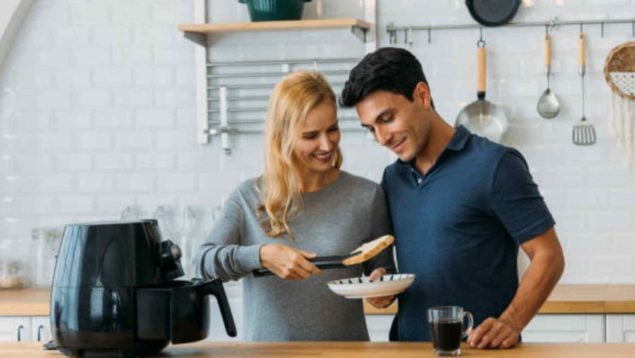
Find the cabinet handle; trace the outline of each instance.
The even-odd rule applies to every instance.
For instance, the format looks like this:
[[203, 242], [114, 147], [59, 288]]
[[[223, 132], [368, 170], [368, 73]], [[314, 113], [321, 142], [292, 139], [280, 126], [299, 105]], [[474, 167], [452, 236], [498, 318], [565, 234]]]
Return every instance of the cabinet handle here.
[[37, 333], [37, 340], [38, 342], [41, 341], [42, 337], [42, 332], [44, 328], [44, 325], [42, 324], [38, 326]]
[[20, 342], [22, 341], [22, 331], [24, 328], [24, 326], [23, 325], [19, 325], [17, 329], [17, 341]]

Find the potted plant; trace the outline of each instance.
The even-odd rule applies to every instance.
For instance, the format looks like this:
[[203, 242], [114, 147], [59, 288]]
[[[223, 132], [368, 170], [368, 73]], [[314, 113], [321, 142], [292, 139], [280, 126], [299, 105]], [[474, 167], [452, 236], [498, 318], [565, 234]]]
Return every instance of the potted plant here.
[[247, 5], [251, 21], [267, 21], [290, 20], [298, 20], [302, 18], [304, 3], [312, 0], [238, 0], [239, 3], [243, 3]]

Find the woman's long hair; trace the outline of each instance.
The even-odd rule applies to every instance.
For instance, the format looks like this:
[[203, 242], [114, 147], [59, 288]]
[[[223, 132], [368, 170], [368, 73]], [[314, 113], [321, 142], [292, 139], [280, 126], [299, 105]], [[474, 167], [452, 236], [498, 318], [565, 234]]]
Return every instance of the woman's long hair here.
[[[264, 231], [269, 237], [278, 237], [286, 232], [293, 241], [294, 237], [288, 224], [288, 220], [300, 211], [302, 204], [300, 188], [300, 178], [297, 169], [297, 162], [293, 155], [297, 135], [298, 125], [304, 123], [310, 111], [319, 105], [326, 101], [336, 106], [336, 97], [330, 86], [322, 75], [316, 72], [298, 71], [285, 76], [275, 87], [269, 101], [268, 110], [265, 126], [265, 164], [264, 173], [260, 179], [259, 186], [261, 193], [261, 202], [257, 209], [258, 214], [267, 214], [260, 223]], [[333, 156], [332, 167], [340, 168], [343, 160], [339, 146]]]

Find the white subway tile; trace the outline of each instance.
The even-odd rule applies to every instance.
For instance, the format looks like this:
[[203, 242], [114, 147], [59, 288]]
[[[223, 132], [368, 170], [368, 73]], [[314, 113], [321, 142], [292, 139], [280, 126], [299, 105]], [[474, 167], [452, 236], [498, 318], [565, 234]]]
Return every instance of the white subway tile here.
[[131, 84], [132, 80], [132, 73], [130, 69], [126, 68], [98, 68], [93, 71], [92, 79], [94, 84], [99, 86], [103, 85], [122, 86], [127, 86]]
[[146, 170], [158, 171], [173, 172], [176, 167], [175, 162], [176, 162], [174, 153], [163, 153], [152, 152], [148, 153], [135, 154], [135, 167], [139, 170], [145, 171]]
[[53, 158], [51, 155], [43, 154], [27, 154], [25, 155], [16, 155], [10, 159], [12, 159], [12, 164], [10, 169], [14, 172], [25, 173], [37, 174], [41, 174], [51, 172], [54, 167]]
[[[127, 205], [141, 205], [150, 216], [158, 205], [201, 205], [208, 214], [232, 192], [240, 181], [262, 172], [262, 135], [230, 135], [232, 155], [224, 155], [217, 136], [207, 146], [196, 143], [194, 49], [198, 46], [183, 38], [175, 25], [192, 21], [192, 3], [171, 0], [99, 1], [35, 1], [0, 71], [0, 194], [20, 201], [1, 202], [0, 210], [9, 220], [0, 221], [0, 235], [14, 239], [28, 236], [33, 222], [62, 224], [81, 219], [116, 219]], [[521, 150], [557, 222], [557, 231], [564, 244], [567, 266], [561, 283], [635, 283], [632, 235], [635, 229], [634, 171], [625, 165], [625, 152], [617, 147], [610, 125], [609, 103], [611, 96], [602, 74], [606, 54], [617, 44], [630, 40], [630, 24], [605, 26], [605, 37], [600, 39], [597, 27], [585, 27], [588, 43], [586, 114], [598, 132], [598, 144], [585, 148], [571, 144], [571, 127], [581, 118], [580, 79], [575, 70], [578, 26], [562, 26], [553, 33], [553, 74], [551, 85], [561, 101], [561, 115], [551, 121], [539, 118], [535, 105], [546, 84], [542, 61], [542, 28], [483, 28], [488, 51], [488, 99], [504, 107], [511, 125], [503, 143]], [[451, 125], [463, 106], [475, 100], [475, 50], [479, 30], [433, 30], [429, 44], [427, 31], [414, 31], [412, 47], [403, 43], [403, 33], [399, 33], [399, 45], [409, 49], [420, 59], [431, 86], [439, 114]], [[345, 29], [284, 32], [230, 33], [213, 37], [211, 59], [229, 61], [307, 57], [361, 57], [365, 46]], [[379, 46], [388, 45], [384, 26], [391, 21], [400, 26], [411, 24], [473, 23], [462, 0], [436, 1], [382, 0], [377, 2]], [[610, 7], [600, 0], [573, 3], [543, 0], [521, 8], [514, 21], [543, 21], [545, 17], [610, 18], [635, 15], [632, 1], [610, 0]], [[395, 156], [358, 133], [344, 132], [341, 143], [345, 156], [344, 169], [378, 181], [385, 166], [395, 160]], [[233, 0], [208, 2], [211, 22], [248, 21], [246, 6]], [[330, 0], [321, 4], [321, 16], [316, 2], [308, 3], [309, 16], [321, 17], [339, 13], [354, 17], [359, 5]], [[329, 76], [330, 81], [344, 82], [346, 76]]]
[[106, 24], [110, 23], [110, 7], [105, 4], [95, 3], [97, 2], [83, 3], [76, 2], [71, 4], [70, 9], [70, 19], [72, 24], [79, 25], [93, 25]]
[[112, 105], [112, 90], [107, 89], [103, 89], [89, 88], [90, 89], [74, 90], [74, 97], [76, 101], [77, 106], [81, 108], [108, 107]]
[[56, 111], [52, 113], [53, 115], [51, 126], [54, 130], [62, 132], [68, 135], [72, 135], [73, 131], [90, 129], [92, 125], [91, 114], [91, 110], [84, 110], [74, 109], [67, 111]]
[[134, 84], [142, 86], [146, 85], [165, 86], [174, 84], [174, 67], [161, 67], [155, 66], [153, 67], [143, 67], [135, 68], [133, 71]]
[[91, 79], [90, 70], [83, 68], [62, 68], [64, 69], [55, 70], [53, 75], [55, 79], [55, 87], [62, 89], [68, 89], [87, 88], [91, 86]]
[[138, 25], [133, 28], [133, 38], [135, 43], [148, 44], [166, 45], [173, 44], [178, 36], [180, 35], [173, 26], [168, 26], [158, 27], [152, 26]]
[[157, 149], [166, 150], [176, 150], [181, 149], [190, 148], [196, 144], [196, 133], [191, 131], [175, 130], [162, 130], [156, 133], [156, 143]]
[[150, 150], [153, 148], [154, 140], [154, 134], [148, 131], [144, 132], [140, 132], [119, 132], [115, 134], [115, 149], [122, 151], [129, 151]]
[[150, 109], [146, 110], [141, 110], [137, 111], [135, 118], [136, 127], [141, 128], [157, 128], [168, 129], [173, 128], [175, 119], [175, 114], [173, 109]]
[[132, 42], [132, 33], [131, 28], [123, 25], [116, 26], [108, 25], [91, 26], [92, 37], [91, 39], [93, 43], [102, 46], [121, 46], [130, 45]]
[[60, 153], [55, 156], [55, 164], [57, 171], [62, 172], [86, 172], [92, 169], [92, 154], [76, 153]]
[[171, 173], [166, 173], [157, 177], [157, 189], [159, 192], [180, 193], [189, 193], [194, 192], [197, 188], [196, 175], [188, 173], [179, 173], [175, 174]]
[[153, 54], [150, 46], [146, 46], [139, 44], [129, 46], [117, 46], [112, 48], [112, 64], [126, 66], [149, 66], [153, 64]]
[[145, 108], [152, 107], [153, 103], [153, 93], [151, 88], [147, 87], [140, 88], [136, 87], [134, 88], [121, 88], [114, 91], [113, 96], [113, 104], [114, 108]]
[[115, 190], [119, 193], [131, 192], [132, 193], [141, 193], [154, 192], [155, 188], [156, 174], [133, 174], [123, 173], [117, 175], [115, 180], [116, 180]]
[[126, 2], [113, 3], [111, 10], [112, 14], [112, 21], [114, 25], [124, 24], [128, 25], [147, 24], [151, 23], [151, 11], [149, 11], [152, 1], [146, 0], [135, 0], [135, 3]]
[[112, 153], [110, 154], [96, 154], [94, 157], [94, 166], [95, 170], [100, 171], [120, 171], [131, 170], [134, 165], [133, 155], [125, 153]]
[[[195, 112], [195, 108], [196, 94], [193, 86], [185, 87], [181, 86], [168, 87], [170, 88], [161, 87], [154, 90], [154, 102], [157, 108], [181, 108], [186, 107], [186, 109], [179, 109], [179, 114], [185, 114], [189, 115]], [[195, 122], [196, 115], [189, 117], [189, 122]], [[181, 116], [179, 116], [179, 121], [181, 120]]]
[[36, 189], [46, 193], [59, 192], [68, 192], [72, 191], [75, 186], [75, 177], [71, 174], [47, 174], [49, 175], [44, 175], [38, 178], [38, 183]]
[[107, 132], [85, 132], [76, 134], [76, 144], [78, 149], [88, 151], [103, 151], [112, 148], [112, 134]]
[[104, 218], [119, 219], [123, 210], [128, 206], [135, 204], [135, 197], [130, 194], [110, 194], [106, 195], [95, 195], [95, 212], [99, 214], [102, 219]]
[[59, 48], [65, 48], [69, 49], [81, 46], [84, 47], [88, 47], [90, 44], [90, 26], [64, 26], [66, 27], [61, 27], [55, 30], [53, 34], [55, 46]]
[[70, 195], [68, 196], [60, 197], [57, 202], [57, 208], [54, 210], [59, 214], [88, 214], [93, 212], [94, 208], [94, 199], [92, 195], [81, 196], [75, 195]]
[[93, 111], [93, 125], [95, 129], [115, 129], [124, 130], [128, 128], [133, 128], [133, 110], [129, 109], [115, 108], [95, 108]]
[[114, 191], [114, 175], [105, 173], [83, 173], [77, 176], [78, 178], [78, 188], [79, 192], [94, 193], [94, 194], [105, 193], [110, 193]]
[[633, 213], [628, 211], [604, 210], [601, 208], [593, 208], [601, 211], [587, 214], [587, 221], [588, 233], [595, 233], [593, 234], [601, 233], [614, 232], [618, 233], [633, 232], [634, 230]]
[[74, 51], [74, 64], [81, 66], [92, 66], [90, 67], [104, 66], [110, 63], [110, 50], [106, 47], [80, 47]]
[[37, 108], [44, 110], [63, 110], [71, 108], [71, 97], [69, 92], [67, 91], [52, 89], [44, 90], [37, 95], [36, 100]]

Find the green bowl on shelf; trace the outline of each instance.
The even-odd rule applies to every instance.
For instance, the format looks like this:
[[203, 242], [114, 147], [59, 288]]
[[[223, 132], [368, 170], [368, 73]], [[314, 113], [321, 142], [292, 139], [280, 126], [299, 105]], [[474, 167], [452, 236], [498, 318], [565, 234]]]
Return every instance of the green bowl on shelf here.
[[298, 20], [302, 18], [304, 3], [312, 0], [238, 0], [239, 2], [247, 5], [251, 21], [268, 21], [291, 20]]

